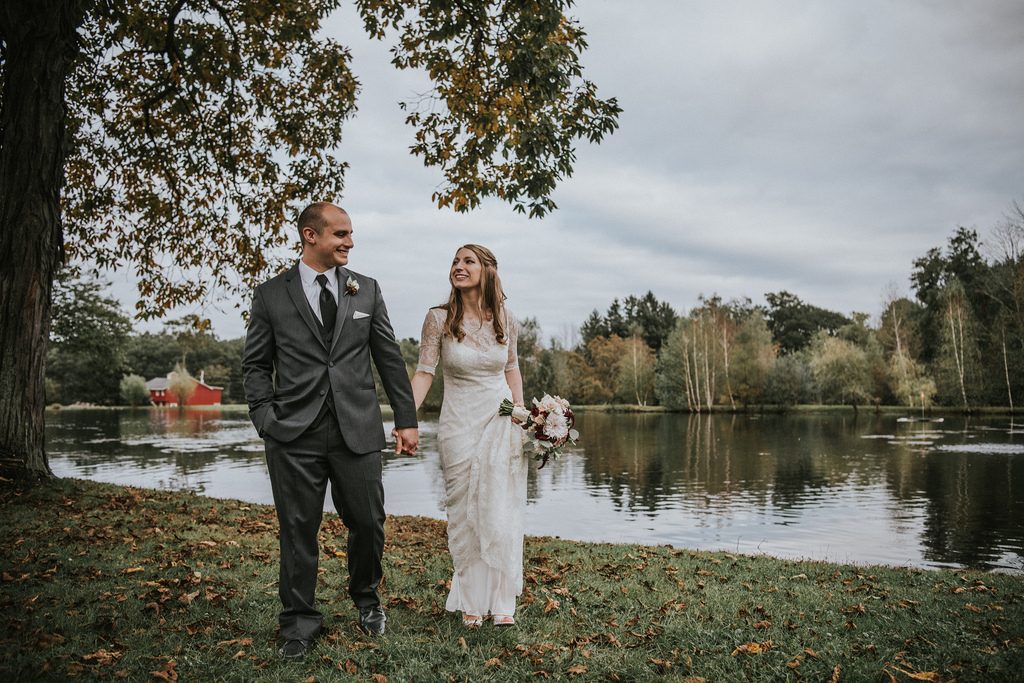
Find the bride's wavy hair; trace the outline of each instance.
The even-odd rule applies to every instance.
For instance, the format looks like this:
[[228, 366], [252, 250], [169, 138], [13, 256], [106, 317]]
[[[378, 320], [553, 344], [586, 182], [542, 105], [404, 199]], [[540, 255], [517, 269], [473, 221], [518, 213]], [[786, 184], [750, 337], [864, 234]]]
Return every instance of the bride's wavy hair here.
[[[484, 310], [491, 313], [496, 340], [500, 345], [506, 342], [504, 299], [506, 299], [497, 270], [497, 259], [489, 249], [480, 245], [466, 244], [456, 249], [456, 255], [459, 250], [466, 249], [473, 252], [482, 266], [480, 284]], [[442, 329], [444, 334], [461, 342], [466, 337], [462, 325], [464, 314], [464, 305], [461, 292], [453, 284], [447, 303], [440, 307], [448, 312]]]

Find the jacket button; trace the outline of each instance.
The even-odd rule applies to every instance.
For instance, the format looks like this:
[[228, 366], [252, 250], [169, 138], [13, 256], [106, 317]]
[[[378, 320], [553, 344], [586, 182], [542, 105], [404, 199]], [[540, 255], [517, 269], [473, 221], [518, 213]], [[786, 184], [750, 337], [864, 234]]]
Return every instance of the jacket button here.
[[318, 394], [322, 396], [326, 394], [325, 390], [320, 390]]
[[331, 361], [328, 363], [329, 367], [334, 367], [335, 363], [332, 361]]

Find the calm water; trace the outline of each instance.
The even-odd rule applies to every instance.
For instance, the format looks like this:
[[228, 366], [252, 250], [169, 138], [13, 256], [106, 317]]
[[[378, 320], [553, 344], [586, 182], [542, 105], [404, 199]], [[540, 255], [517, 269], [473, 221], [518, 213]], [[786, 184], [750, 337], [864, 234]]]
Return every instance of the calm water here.
[[[783, 416], [584, 414], [579, 417], [581, 445], [530, 478], [527, 533], [583, 540], [634, 542], [847, 562], [926, 566], [966, 566], [1024, 572], [1024, 424], [1005, 418], [946, 418], [941, 422], [904, 422], [894, 416], [810, 414]], [[67, 410], [47, 413], [47, 439], [51, 465], [58, 475], [155, 488], [191, 490], [201, 494], [264, 503], [273, 502], [261, 444], [243, 410], [148, 410], [133, 411]], [[388, 513], [444, 517], [435, 420], [421, 424], [421, 454], [415, 458], [388, 456], [384, 471]]]

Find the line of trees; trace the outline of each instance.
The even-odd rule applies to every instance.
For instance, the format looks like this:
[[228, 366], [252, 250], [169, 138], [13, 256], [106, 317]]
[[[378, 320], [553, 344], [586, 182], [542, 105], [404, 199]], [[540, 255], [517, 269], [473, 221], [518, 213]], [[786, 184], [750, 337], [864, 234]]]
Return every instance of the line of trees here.
[[[914, 261], [910, 279], [915, 299], [889, 292], [880, 315], [873, 324], [866, 313], [843, 314], [813, 305], [786, 291], [769, 292], [760, 306], [747, 299], [724, 301], [718, 296], [703, 297], [684, 315], [651, 293], [614, 300], [603, 314], [596, 310], [580, 325], [580, 342], [570, 349], [556, 339], [545, 344], [536, 318], [520, 320], [519, 353], [527, 398], [555, 392], [576, 404], [637, 404], [705, 412], [714, 406], [821, 404], [933, 406], [1014, 406], [1024, 394], [1024, 209], [1015, 204], [1010, 215], [983, 244], [975, 230], [958, 227], [944, 246], [931, 249]], [[138, 381], [164, 375], [176, 366], [224, 389], [224, 402], [244, 402], [240, 365], [243, 339], [219, 340], [194, 316], [172, 321], [162, 333], [132, 334], [130, 321], [96, 283], [73, 279], [58, 286], [46, 384], [48, 401], [134, 404], [139, 394]], [[413, 338], [400, 341], [411, 373], [417, 362], [418, 344]], [[424, 406], [438, 409], [442, 398], [442, 382], [435, 382]]]
[[604, 314], [595, 310], [581, 326], [581, 341], [575, 348], [563, 348], [556, 342], [542, 349], [535, 320], [524, 320], [520, 346], [527, 396], [553, 391], [576, 403], [657, 403], [669, 407], [703, 412], [713, 406], [790, 405], [805, 403], [862, 405], [895, 404], [924, 408], [935, 404], [966, 409], [982, 405], [1014, 407], [1024, 393], [1024, 209], [1015, 203], [1006, 221], [995, 228], [984, 245], [975, 230], [958, 227], [943, 247], [935, 247], [913, 262], [911, 278], [915, 299], [889, 293], [876, 325], [863, 313], [844, 314], [815, 306], [786, 291], [765, 294], [765, 305], [754, 305], [750, 299], [724, 301], [718, 296], [704, 297], [687, 314], [677, 314], [668, 302], [659, 301], [652, 293], [613, 301]]

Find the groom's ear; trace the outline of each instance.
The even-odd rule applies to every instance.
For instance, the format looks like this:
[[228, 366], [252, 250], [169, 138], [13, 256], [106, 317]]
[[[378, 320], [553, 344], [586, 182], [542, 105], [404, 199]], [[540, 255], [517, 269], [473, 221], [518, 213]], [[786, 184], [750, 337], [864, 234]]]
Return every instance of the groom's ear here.
[[315, 229], [309, 226], [305, 226], [300, 230], [301, 238], [301, 243], [304, 245], [308, 244], [312, 245], [315, 244], [318, 234]]

